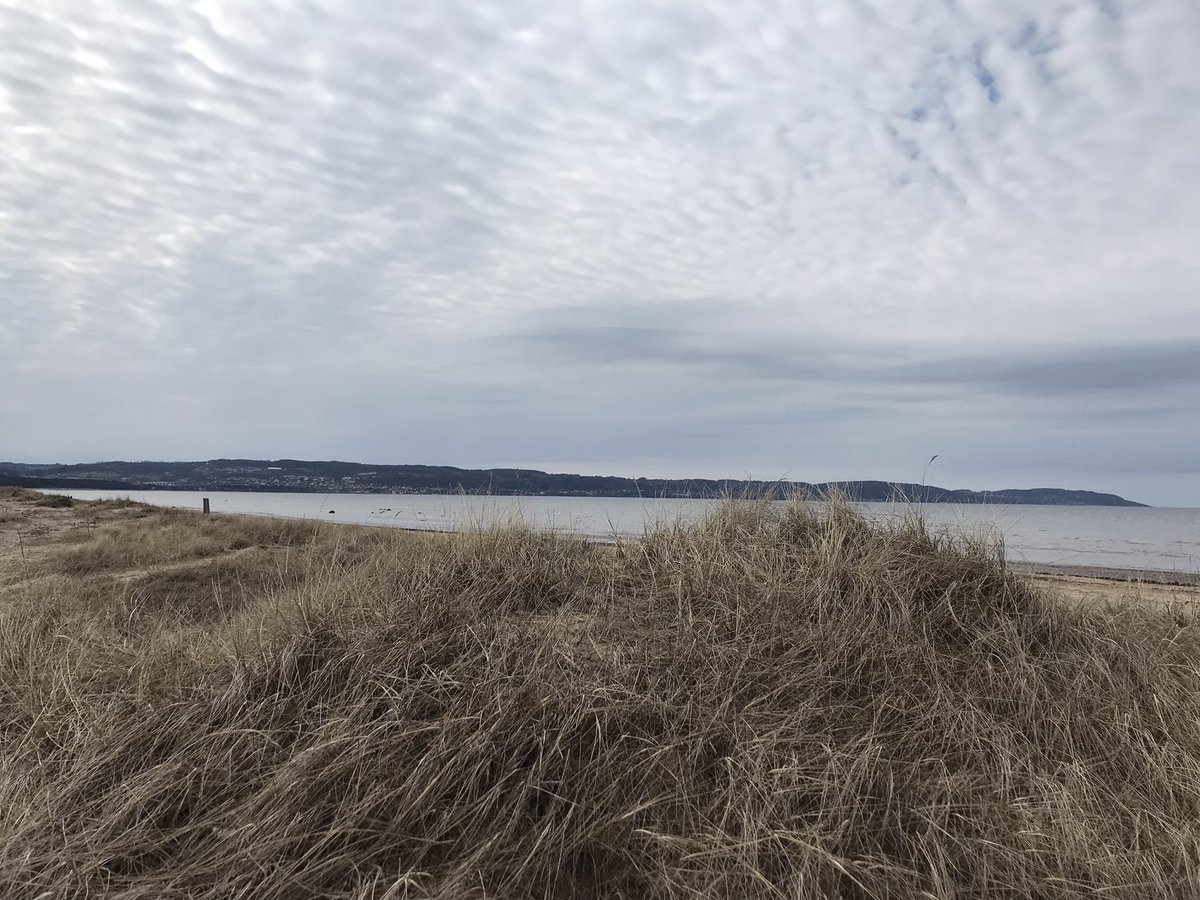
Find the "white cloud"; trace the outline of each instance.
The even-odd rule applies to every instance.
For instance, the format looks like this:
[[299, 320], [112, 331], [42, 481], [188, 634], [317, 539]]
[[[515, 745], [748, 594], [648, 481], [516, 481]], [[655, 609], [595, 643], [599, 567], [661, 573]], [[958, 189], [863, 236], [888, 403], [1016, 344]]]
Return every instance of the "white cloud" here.
[[[818, 4], [679, 2], [291, 2], [120, 3], [115, 0], [0, 1], [0, 135], [0, 379], [17, 386], [0, 405], [25, 425], [6, 453], [20, 457], [280, 452], [383, 456], [478, 464], [547, 459], [621, 469], [639, 458], [670, 470], [742, 471], [749, 458], [798, 475], [847, 457], [801, 444], [816, 426], [745, 425], [744, 449], [714, 435], [742, 409], [865, 410], [844, 436], [875, 448], [841, 476], [886, 476], [897, 453], [925, 453], [916, 445], [1001, 421], [1022, 447], [1072, 446], [1070, 434], [1035, 414], [1035, 403], [1077, 410], [1075, 395], [1006, 385], [993, 403], [968, 379], [914, 396], [884, 373], [830, 384], [795, 374], [771, 382], [677, 358], [658, 361], [649, 387], [645, 360], [606, 366], [601, 386], [590, 366], [541, 360], [521, 337], [551, 317], [611, 328], [660, 324], [691, 329], [727, 352], [757, 340], [933, 361], [1031, 352], [1048, 361], [1088, 350], [1199, 341], [1200, 83], [1195, 79], [1200, 13], [1189, 0]], [[394, 454], [354, 433], [368, 430], [349, 394], [422, 425]], [[184, 441], [171, 411], [185, 407], [235, 415], [223, 449]], [[56, 415], [95, 393], [128, 412], [105, 442]], [[642, 455], [629, 448], [659, 417], [697, 423], [694, 443]], [[303, 409], [309, 391], [343, 429], [318, 441], [277, 410]], [[461, 452], [464, 421], [485, 419], [505, 389], [518, 398], [494, 435]], [[1089, 405], [1089, 446], [1132, 453], [1129, 432]], [[927, 430], [889, 453], [887, 399]], [[1154, 427], [1189, 436], [1196, 405], [1185, 400], [1160, 410]], [[981, 441], [961, 475], [977, 479], [1008, 464]], [[565, 438], [540, 410], [566, 414], [579, 394], [592, 404]], [[247, 382], [270, 391], [238, 395]]]

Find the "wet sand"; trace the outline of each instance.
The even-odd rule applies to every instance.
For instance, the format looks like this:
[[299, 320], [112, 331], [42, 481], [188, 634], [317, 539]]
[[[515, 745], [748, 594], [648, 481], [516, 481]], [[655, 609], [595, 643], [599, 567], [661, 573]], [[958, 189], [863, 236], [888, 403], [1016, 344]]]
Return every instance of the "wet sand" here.
[[1035, 583], [1075, 602], [1147, 602], [1163, 604], [1190, 604], [1200, 602], [1200, 574], [1195, 573], [1030, 563], [1009, 563], [1012, 569], [1026, 574]]
[[1172, 585], [1192, 587], [1200, 587], [1200, 573], [1192, 573], [1176, 571], [1119, 568], [1078, 565], [1065, 565], [1040, 563], [1010, 562], [1010, 567], [1018, 571], [1041, 576], [1052, 576], [1096, 579], [1126, 583]]

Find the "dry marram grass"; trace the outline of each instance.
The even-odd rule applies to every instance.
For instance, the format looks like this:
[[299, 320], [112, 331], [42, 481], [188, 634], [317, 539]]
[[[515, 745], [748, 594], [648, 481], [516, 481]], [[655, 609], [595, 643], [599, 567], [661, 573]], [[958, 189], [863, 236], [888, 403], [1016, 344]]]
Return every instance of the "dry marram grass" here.
[[99, 527], [47, 553], [0, 597], [0, 895], [7, 897], [269, 898], [1084, 897], [1195, 896], [1200, 884], [1200, 629], [1183, 609], [1061, 605], [1006, 569], [998, 547], [928, 532], [918, 519], [876, 526], [839, 503], [826, 512], [743, 501], [724, 506], [699, 525], [667, 527], [611, 547], [515, 527], [441, 536], [157, 512]]

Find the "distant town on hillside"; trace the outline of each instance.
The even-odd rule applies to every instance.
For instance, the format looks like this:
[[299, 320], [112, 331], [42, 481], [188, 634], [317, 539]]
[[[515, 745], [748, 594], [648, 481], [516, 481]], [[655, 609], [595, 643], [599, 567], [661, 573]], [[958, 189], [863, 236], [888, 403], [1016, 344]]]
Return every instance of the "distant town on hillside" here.
[[421, 465], [376, 465], [336, 461], [218, 459], [198, 462], [115, 461], [74, 464], [35, 464], [0, 462], [0, 484], [37, 488], [69, 488], [115, 490], [180, 490], [304, 492], [309, 493], [472, 494], [550, 496], [705, 498], [727, 494], [788, 498], [796, 496], [817, 499], [838, 491], [855, 500], [884, 502], [902, 500], [930, 503], [977, 503], [1085, 506], [1145, 506], [1113, 494], [1055, 488], [1015, 489], [980, 491], [884, 481], [805, 482], [714, 479], [671, 479], [565, 474], [513, 468], [479, 469]]

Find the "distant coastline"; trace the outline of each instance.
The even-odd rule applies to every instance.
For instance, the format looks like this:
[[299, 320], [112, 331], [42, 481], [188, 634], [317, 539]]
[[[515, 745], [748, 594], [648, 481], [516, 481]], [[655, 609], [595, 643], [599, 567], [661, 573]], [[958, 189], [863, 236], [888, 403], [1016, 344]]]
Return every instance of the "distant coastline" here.
[[634, 478], [556, 473], [514, 468], [480, 469], [419, 465], [375, 465], [337, 461], [218, 459], [198, 462], [113, 461], [71, 464], [37, 464], [0, 462], [0, 484], [32, 488], [67, 488], [113, 490], [193, 490], [315, 493], [470, 494], [517, 496], [701, 498], [728, 494], [788, 498], [820, 499], [836, 492], [862, 502], [907, 501], [933, 503], [1146, 507], [1114, 494], [1056, 488], [1013, 489], [982, 491], [873, 480], [815, 483], [791, 481], [768, 482], [755, 480]]

